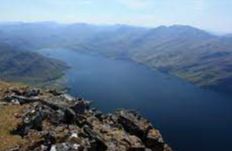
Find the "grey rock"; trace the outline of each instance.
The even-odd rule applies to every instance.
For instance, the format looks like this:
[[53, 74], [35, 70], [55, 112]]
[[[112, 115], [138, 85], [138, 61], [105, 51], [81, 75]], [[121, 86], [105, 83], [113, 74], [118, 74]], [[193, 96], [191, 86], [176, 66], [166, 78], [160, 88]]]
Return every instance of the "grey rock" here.
[[126, 131], [133, 135], [135, 135], [142, 139], [143, 140], [145, 140], [148, 132], [151, 128], [152, 130], [152, 126], [150, 122], [143, 118], [137, 113], [133, 111], [131, 111], [121, 110], [116, 113], [118, 117], [118, 122], [123, 126]]
[[77, 114], [82, 114], [87, 110], [89, 110], [89, 106], [90, 102], [86, 101], [78, 101], [75, 103], [76, 104], [71, 107]]
[[58, 91], [48, 91], [53, 95], [41, 92], [34, 89], [28, 89], [24, 90], [17, 90], [6, 92], [5, 102], [11, 104], [14, 102], [19, 102], [16, 104], [27, 106], [23, 113], [18, 117], [22, 118], [22, 121], [13, 132], [13, 134], [21, 135], [25, 139], [34, 138], [30, 136], [34, 136], [41, 139], [30, 141], [21, 148], [19, 145], [18, 151], [30, 150], [37, 151], [106, 151], [104, 150], [113, 151], [171, 151], [171, 149], [164, 141], [158, 130], [154, 129], [151, 123], [134, 111], [120, 110], [111, 115], [111, 113], [105, 114], [93, 108], [90, 110], [90, 102], [83, 99], [79, 100]]

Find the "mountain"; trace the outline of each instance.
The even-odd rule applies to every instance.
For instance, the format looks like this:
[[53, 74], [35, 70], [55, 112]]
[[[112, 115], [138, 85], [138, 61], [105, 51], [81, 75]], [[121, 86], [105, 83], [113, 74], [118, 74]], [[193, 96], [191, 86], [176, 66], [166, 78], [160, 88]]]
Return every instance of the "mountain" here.
[[0, 54], [1, 52], [0, 59], [0, 79], [6, 81], [11, 81], [24, 82], [32, 84], [40, 84], [44, 83], [44, 84], [48, 82], [53, 81], [59, 78], [63, 75], [63, 70], [65, 69], [66, 65], [62, 62], [48, 58], [42, 56], [34, 52], [23, 51], [8, 45], [4, 43], [0, 43]]
[[173, 27], [158, 28], [148, 32], [148, 35], [144, 36], [144, 40], [143, 44], [131, 51], [129, 56], [134, 60], [145, 64], [150, 66], [161, 70], [166, 71], [177, 76], [188, 80], [198, 85], [208, 87], [226, 87], [224, 81], [230, 81], [231, 74], [232, 70], [230, 61], [232, 56], [232, 38], [219, 37], [211, 35], [206, 32], [199, 30], [195, 28], [182, 26], [171, 26]]
[[232, 38], [232, 34], [226, 34], [225, 37], [227, 37]]
[[121, 32], [120, 28], [112, 32], [108, 33], [108, 38], [99, 38], [101, 35], [94, 35], [92, 40], [85, 43], [88, 51], [96, 52], [96, 51], [107, 56], [122, 58], [128, 58], [132, 60], [146, 65], [152, 68], [161, 70], [187, 80], [202, 87], [208, 87], [225, 91], [232, 91], [231, 83], [232, 65], [231, 61], [232, 53], [232, 39], [227, 37], [221, 37], [210, 34], [202, 30], [188, 26], [180, 26], [179, 25], [167, 27], [163, 26], [152, 29], [146, 29], [139, 31], [128, 30]]
[[24, 50], [31, 50], [35, 51], [44, 48], [67, 48], [87, 53], [99, 53], [106, 56], [114, 58], [126, 58], [146, 65], [152, 68], [161, 70], [187, 80], [199, 86], [220, 89], [232, 92], [231, 80], [232, 70], [232, 62], [230, 61], [232, 57], [232, 40], [231, 36], [220, 36], [214, 35], [200, 29], [189, 26], [178, 25], [170, 26], [162, 26], [155, 28], [145, 28], [122, 25], [106, 26], [99, 26], [87, 24], [74, 24], [66, 25], [51, 23], [20, 23], [13, 25], [0, 25], [0, 40], [23, 49]]

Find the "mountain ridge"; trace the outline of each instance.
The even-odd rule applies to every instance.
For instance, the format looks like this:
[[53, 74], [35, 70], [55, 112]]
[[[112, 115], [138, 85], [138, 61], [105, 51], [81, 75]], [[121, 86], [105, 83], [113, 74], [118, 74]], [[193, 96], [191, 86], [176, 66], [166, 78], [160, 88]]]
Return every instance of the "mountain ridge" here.
[[48, 48], [66, 48], [87, 53], [99, 53], [108, 57], [117, 58], [128, 58], [136, 62], [142, 63], [150, 67], [171, 73], [181, 78], [203, 87], [221, 88], [225, 87], [227, 90], [232, 91], [231, 87], [225, 83], [229, 83], [232, 72], [230, 60], [232, 57], [232, 38], [229, 36], [221, 36], [215, 35], [200, 29], [184, 25], [162, 26], [155, 28], [144, 28], [122, 25], [106, 26], [102, 26], [87, 24], [73, 24], [67, 25], [61, 24], [54, 24], [57, 26], [46, 24], [41, 25], [34, 23], [29, 23], [21, 29], [21, 25], [8, 27], [6, 26], [8, 25], [0, 26], [0, 41], [4, 41], [27, 50], [31, 50], [35, 51], [39, 49]]
[[54, 59], [47, 58], [34, 52], [19, 50], [4, 43], [0, 43], [0, 54], [1, 52], [0, 61], [0, 79], [5, 81], [24, 82], [28, 84], [32, 84], [37, 85], [48, 83], [58, 79], [63, 76], [63, 72], [67, 66], [62, 62]]

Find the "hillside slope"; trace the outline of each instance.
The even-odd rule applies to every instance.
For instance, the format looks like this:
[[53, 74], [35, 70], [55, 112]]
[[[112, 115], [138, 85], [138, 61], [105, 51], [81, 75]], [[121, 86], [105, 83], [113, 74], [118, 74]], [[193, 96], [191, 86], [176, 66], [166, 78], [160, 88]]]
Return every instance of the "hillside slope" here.
[[31, 84], [37, 84], [46, 83], [47, 81], [51, 81], [55, 80], [59, 78], [63, 75], [63, 71], [66, 67], [64, 63], [57, 60], [49, 59], [51, 58], [46, 58], [34, 52], [22, 51], [17, 50], [17, 49], [3, 43], [0, 43], [0, 79], [5, 81], [9, 81], [24, 82]]
[[114, 58], [127, 58], [146, 65], [154, 69], [158, 69], [180, 77], [200, 86], [221, 89], [232, 92], [231, 82], [232, 68], [232, 62], [230, 61], [232, 57], [232, 40], [231, 36], [217, 36], [196, 28], [188, 26], [175, 25], [170, 27], [162, 26], [155, 28], [145, 28], [122, 25], [106, 26], [98, 26], [86, 24], [79, 24], [63, 25], [52, 23], [39, 23], [29, 24], [22, 23], [8, 26], [6, 25], [0, 25], [0, 40], [9, 43], [14, 44], [29, 50], [36, 50], [44, 48], [67, 48], [87, 53], [100, 53], [106, 56]]

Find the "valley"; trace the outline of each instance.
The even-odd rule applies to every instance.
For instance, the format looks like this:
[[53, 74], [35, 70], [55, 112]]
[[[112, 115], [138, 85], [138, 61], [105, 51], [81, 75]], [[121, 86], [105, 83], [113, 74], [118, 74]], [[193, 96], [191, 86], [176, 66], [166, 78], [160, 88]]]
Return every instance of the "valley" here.
[[[94, 101], [94, 105], [105, 113], [112, 112], [118, 108], [132, 108], [139, 112], [146, 117], [161, 130], [164, 138], [173, 149], [180, 151], [210, 150], [211, 151], [226, 150], [231, 147], [229, 137], [232, 133], [230, 128], [232, 125], [231, 116], [232, 68], [232, 40], [230, 35], [220, 36], [214, 35], [203, 30], [188, 26], [176, 25], [168, 27], [162, 26], [155, 28], [147, 28], [122, 25], [106, 26], [99, 26], [87, 24], [60, 24], [49, 22], [41, 23], [24, 23], [0, 24], [0, 80], [11, 82], [25, 83], [33, 87], [64, 88], [75, 97], [86, 98]], [[220, 136], [220, 140], [214, 138]], [[19, 138], [13, 138], [16, 142]]]
[[49, 22], [43, 23], [18, 23], [9, 25], [0, 25], [0, 40], [20, 47], [25, 50], [34, 51], [45, 48], [65, 48], [87, 53], [98, 53], [111, 58], [127, 58], [136, 62], [141, 63], [151, 68], [166, 72], [186, 80], [198, 86], [203, 87], [210, 88], [230, 93], [232, 89], [231, 86], [231, 77], [232, 73], [231, 69], [232, 47], [232, 39], [229, 35], [221, 36], [214, 35], [202, 30], [189, 26], [176, 25], [168, 27], [166, 26], [162, 26], [155, 28], [145, 28], [122, 25], [106, 26], [99, 26], [87, 24], [74, 24], [66, 25]]
[[[167, 142], [174, 150], [183, 151], [209, 150], [212, 151], [225, 150], [230, 147], [230, 141], [229, 137], [232, 132], [230, 128], [232, 124], [231, 116], [232, 112], [230, 108], [232, 107], [231, 95], [200, 88], [181, 79], [158, 70], [153, 70], [145, 65], [136, 63], [127, 59], [114, 59], [97, 54], [91, 54], [81, 53], [74, 50], [64, 49], [43, 49], [38, 51], [45, 56], [61, 60], [67, 64], [70, 68], [65, 75], [70, 94], [77, 97], [87, 98], [93, 101], [93, 105], [105, 113], [113, 112], [117, 109], [133, 109], [149, 119], [162, 133], [164, 138]], [[220, 137], [220, 140], [214, 139], [214, 135]]]

